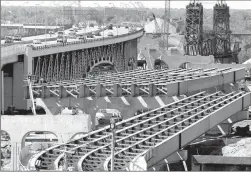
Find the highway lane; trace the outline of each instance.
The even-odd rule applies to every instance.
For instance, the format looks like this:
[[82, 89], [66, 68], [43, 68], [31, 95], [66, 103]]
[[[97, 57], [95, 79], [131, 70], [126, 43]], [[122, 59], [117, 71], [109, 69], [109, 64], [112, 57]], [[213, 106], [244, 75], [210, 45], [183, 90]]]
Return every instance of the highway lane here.
[[[98, 39], [96, 38], [108, 37], [108, 33], [112, 32], [115, 37], [117, 34], [120, 35], [128, 33], [128, 29], [127, 29], [123, 27], [118, 28], [114, 27], [113, 26], [113, 30], [105, 30], [101, 32], [100, 31], [101, 36], [94, 36], [94, 38], [88, 38], [89, 39], [95, 39], [95, 38]], [[33, 46], [38, 47], [36, 46], [48, 45], [57, 44], [57, 43], [56, 39], [55, 41], [51, 41], [43, 42], [40, 44], [33, 44]], [[78, 38], [74, 39], [72, 39], [68, 38], [67, 42], [71, 42], [78, 41], [80, 40]], [[93, 31], [95, 31], [94, 29]]]
[[[37, 36], [24, 37], [23, 36], [22, 41], [14, 41], [14, 43], [18, 43], [24, 41], [29, 41], [37, 39], [42, 39], [55, 38], [57, 37], [57, 33], [51, 35], [50, 34], [36, 35]], [[77, 34], [83, 33], [96, 31], [98, 30], [98, 26], [90, 27], [89, 26], [86, 28], [84, 28], [78, 31]], [[67, 34], [68, 35], [70, 31], [69, 30], [73, 28], [71, 28], [66, 30], [65, 29], [65, 34]], [[5, 40], [1, 40], [1, 45], [3, 44], [7, 45], [3, 42], [5, 42]]]

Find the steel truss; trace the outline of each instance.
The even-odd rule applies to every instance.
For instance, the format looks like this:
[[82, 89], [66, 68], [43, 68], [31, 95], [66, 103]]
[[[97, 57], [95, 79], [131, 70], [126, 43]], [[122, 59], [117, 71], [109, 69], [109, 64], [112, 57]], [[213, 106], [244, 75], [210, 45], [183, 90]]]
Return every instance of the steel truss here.
[[218, 4], [218, 3], [214, 6], [213, 21], [213, 28], [214, 36], [216, 40], [215, 45], [215, 55], [229, 54], [230, 48], [230, 33], [231, 35], [230, 26], [230, 22], [229, 20], [230, 16], [229, 11], [229, 7], [225, 4]]
[[[130, 50], [131, 43], [125, 42], [127, 43], [122, 43], [114, 44], [106, 46], [92, 48], [60, 53], [48, 55], [49, 56], [35, 57], [33, 59], [33, 74], [38, 77], [36, 82], [41, 82], [41, 80], [44, 82], [55, 82], [69, 80], [81, 79], [86, 77], [88, 72], [89, 72], [96, 66], [102, 63], [108, 63], [114, 66], [118, 72], [125, 71], [131, 69], [135, 69], [135, 65], [132, 66], [128, 65], [128, 58], [124, 55], [124, 51]], [[132, 58], [131, 52], [129, 51], [128, 57]]]
[[[82, 98], [91, 96], [94, 97], [100, 97], [109, 96], [113, 97], [128, 96], [146, 96], [151, 97], [155, 95], [169, 95], [177, 92], [172, 90], [175, 86], [179, 87], [178, 92], [182, 93], [182, 84], [186, 85], [186, 81], [193, 80], [210, 78], [214, 76], [219, 76], [230, 74], [237, 77], [237, 72], [244, 72], [244, 69], [230, 69], [232, 68], [218, 69], [214, 68], [205, 70], [198, 68], [200, 69], [178, 69], [170, 70], [166, 69], [154, 70], [137, 70], [118, 73], [113, 74], [109, 75], [102, 75], [94, 77], [90, 77], [79, 80], [64, 81], [56, 83], [36, 84], [32, 85], [33, 96], [36, 98], [47, 98], [51, 97], [60, 98], [72, 97], [77, 98]], [[224, 83], [236, 82], [238, 78], [234, 77], [229, 80], [224, 79]], [[25, 96], [28, 100], [29, 97], [29, 92], [27, 90]], [[213, 83], [211, 79], [209, 85]], [[219, 80], [217, 77], [215, 82]], [[207, 81], [201, 81], [204, 82], [209, 82]]]
[[[163, 147], [168, 146], [169, 150], [164, 154], [156, 154], [153, 158], [158, 162], [162, 156], [166, 157], [198, 137], [213, 126], [226, 119], [236, 112], [248, 107], [250, 103], [250, 94], [243, 91], [234, 91], [226, 94], [219, 91], [215, 93], [209, 94], [205, 92], [201, 92], [164, 106], [141, 114], [117, 123], [117, 129], [115, 135], [116, 139], [115, 148], [115, 170], [125, 170], [133, 159], [153, 147], [157, 151], [163, 151]], [[52, 147], [34, 156], [31, 161], [35, 164], [30, 164], [33, 168], [47, 170], [52, 166], [57, 170], [59, 166], [64, 160], [64, 156], [61, 150], [67, 150], [75, 153], [67, 156], [67, 163], [68, 167], [78, 167], [74, 170], [85, 171], [94, 171], [99, 170], [102, 165], [105, 171], [109, 171], [111, 163], [110, 159], [111, 151], [111, 132], [108, 126], [101, 129], [91, 132], [80, 138], [73, 140], [68, 143]], [[189, 130], [191, 133], [191, 128], [196, 129], [196, 132], [192, 132], [191, 137], [188, 138], [185, 131]], [[178, 137], [175, 143], [173, 141], [172, 137]], [[206, 130], [201, 128], [202, 126], [208, 129]], [[211, 116], [215, 120], [211, 120]], [[156, 146], [161, 144], [161, 147]], [[207, 124], [205, 126], [200, 124]]]
[[184, 44], [185, 55], [201, 55], [202, 50], [203, 36], [203, 7], [201, 3], [197, 3], [193, 2], [186, 6], [186, 13], [185, 32], [185, 46]]

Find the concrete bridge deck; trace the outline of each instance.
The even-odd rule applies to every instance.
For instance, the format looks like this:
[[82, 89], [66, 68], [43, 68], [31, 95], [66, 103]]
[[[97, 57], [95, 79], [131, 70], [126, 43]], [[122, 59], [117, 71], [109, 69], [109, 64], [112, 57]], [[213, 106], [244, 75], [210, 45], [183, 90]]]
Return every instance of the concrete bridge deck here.
[[[147, 166], [141, 167], [145, 170], [177, 151], [216, 125], [232, 116], [234, 114], [247, 108], [250, 104], [250, 93], [243, 91], [233, 91], [226, 94], [220, 91], [210, 94], [205, 92], [201, 92], [181, 100], [141, 114], [117, 123], [115, 157], [115, 170], [139, 170], [131, 162], [137, 163], [138, 158], [143, 156]], [[76, 167], [75, 170], [86, 171], [91, 171], [103, 169], [110, 170], [110, 150], [111, 138], [109, 126], [107, 127], [94, 131], [86, 135], [79, 139], [72, 140], [66, 144], [52, 147], [38, 154], [31, 159], [29, 163], [32, 170], [38, 169], [47, 170], [50, 168], [58, 169], [60, 164], [63, 160], [63, 155], [59, 152], [67, 147], [67, 150], [75, 152], [67, 157], [68, 161], [68, 166]]]

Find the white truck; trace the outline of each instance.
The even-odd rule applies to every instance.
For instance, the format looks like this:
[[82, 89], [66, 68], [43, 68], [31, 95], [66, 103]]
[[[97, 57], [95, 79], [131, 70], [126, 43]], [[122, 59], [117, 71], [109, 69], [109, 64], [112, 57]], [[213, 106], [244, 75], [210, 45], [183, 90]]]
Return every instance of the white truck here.
[[58, 33], [57, 42], [66, 43], [67, 42], [67, 38], [65, 34], [64, 35], [64, 31], [58, 31]]
[[122, 121], [122, 117], [120, 111], [116, 109], [99, 109], [97, 113], [96, 114], [96, 119], [99, 125], [100, 124], [105, 124], [109, 125], [110, 124], [110, 120], [113, 116], [114, 117], [117, 119], [117, 123], [118, 121]]

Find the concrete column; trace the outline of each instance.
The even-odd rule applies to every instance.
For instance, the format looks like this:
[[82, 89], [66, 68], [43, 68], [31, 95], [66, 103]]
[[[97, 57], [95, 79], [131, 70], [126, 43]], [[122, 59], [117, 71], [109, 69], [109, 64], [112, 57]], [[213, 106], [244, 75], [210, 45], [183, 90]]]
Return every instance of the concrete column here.
[[32, 63], [33, 55], [35, 55], [35, 54], [32, 49], [31, 47], [27, 47], [26, 50], [24, 58], [24, 76], [29, 75], [27, 74], [32, 74]]
[[18, 171], [20, 168], [19, 158], [21, 150], [21, 142], [11, 142], [11, 170], [14, 171]]
[[13, 63], [13, 105], [18, 109], [26, 109], [28, 100], [24, 100], [24, 86], [23, 88], [24, 82], [23, 83], [24, 78], [24, 70], [23, 65], [25, 64], [21, 63], [23, 62]]

